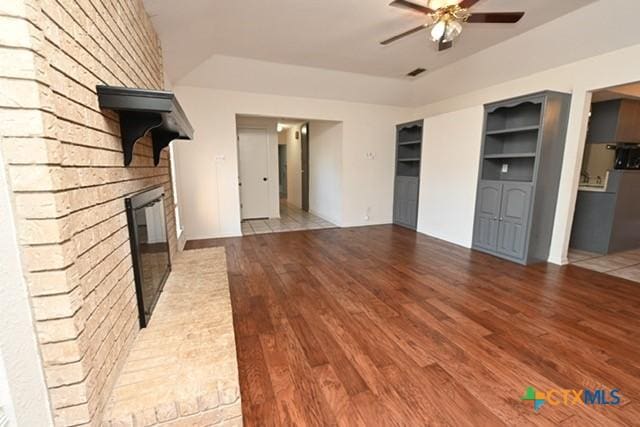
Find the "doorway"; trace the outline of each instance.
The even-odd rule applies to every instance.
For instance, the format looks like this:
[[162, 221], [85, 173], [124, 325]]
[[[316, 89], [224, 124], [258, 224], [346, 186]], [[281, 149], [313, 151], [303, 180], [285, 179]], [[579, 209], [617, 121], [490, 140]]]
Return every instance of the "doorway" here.
[[301, 139], [301, 174], [302, 182], [301, 180], [302, 190], [301, 188], [302, 196], [301, 205], [303, 211], [309, 212], [309, 141], [309, 123], [305, 123], [300, 127]]
[[238, 158], [239, 196], [241, 215], [241, 232], [245, 235], [326, 228], [334, 227], [339, 224], [342, 213], [342, 150], [343, 128], [341, 122], [248, 115], [236, 115], [236, 126], [238, 141]]
[[239, 179], [241, 206], [241, 218], [245, 220], [249, 219], [268, 218], [270, 209], [269, 198], [269, 185], [268, 181], [269, 171], [269, 143], [266, 129], [238, 128]]
[[568, 257], [571, 264], [633, 281], [640, 282], [640, 98], [640, 83], [636, 83], [593, 91], [589, 120], [571, 233]]

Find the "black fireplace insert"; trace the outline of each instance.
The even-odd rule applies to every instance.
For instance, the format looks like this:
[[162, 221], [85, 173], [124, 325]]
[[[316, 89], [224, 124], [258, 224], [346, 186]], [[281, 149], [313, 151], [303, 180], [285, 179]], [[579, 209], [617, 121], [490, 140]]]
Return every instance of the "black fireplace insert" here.
[[164, 204], [164, 188], [160, 186], [149, 189], [125, 199], [125, 203], [127, 215], [135, 282], [140, 324], [141, 329], [146, 327], [167, 279], [171, 268]]

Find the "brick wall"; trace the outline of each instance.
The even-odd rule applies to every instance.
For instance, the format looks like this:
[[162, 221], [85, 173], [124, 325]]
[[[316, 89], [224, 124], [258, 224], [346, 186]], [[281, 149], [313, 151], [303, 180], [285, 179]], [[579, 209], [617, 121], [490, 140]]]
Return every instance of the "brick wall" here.
[[162, 60], [159, 42], [140, 0], [0, 0], [0, 135], [6, 170], [10, 183], [25, 278], [29, 288], [46, 380], [57, 425], [99, 424], [102, 411], [120, 364], [138, 330], [136, 301], [124, 203], [125, 196], [157, 184], [165, 185], [168, 230], [172, 254], [176, 248], [168, 150], [164, 152], [159, 167], [153, 167], [150, 140], [143, 140], [137, 144], [132, 165], [124, 169], [117, 115], [99, 109], [95, 86], [101, 84], [149, 88], [163, 88]]

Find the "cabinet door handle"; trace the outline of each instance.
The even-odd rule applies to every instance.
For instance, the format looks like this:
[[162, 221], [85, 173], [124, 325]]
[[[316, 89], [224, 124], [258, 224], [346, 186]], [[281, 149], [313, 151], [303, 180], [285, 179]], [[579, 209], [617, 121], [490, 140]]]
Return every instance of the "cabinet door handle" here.
[[503, 221], [503, 217], [501, 217], [500, 216], [499, 221]]

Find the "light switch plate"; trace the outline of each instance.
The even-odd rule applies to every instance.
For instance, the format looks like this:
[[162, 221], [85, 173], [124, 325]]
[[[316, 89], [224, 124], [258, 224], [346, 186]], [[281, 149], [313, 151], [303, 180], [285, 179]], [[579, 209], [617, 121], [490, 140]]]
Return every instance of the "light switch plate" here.
[[508, 171], [509, 165], [506, 163], [502, 165], [502, 169], [501, 172], [503, 173], [507, 173]]

